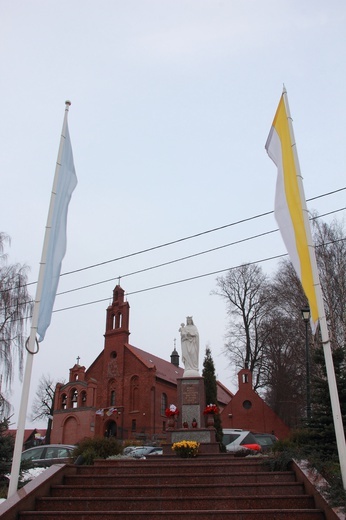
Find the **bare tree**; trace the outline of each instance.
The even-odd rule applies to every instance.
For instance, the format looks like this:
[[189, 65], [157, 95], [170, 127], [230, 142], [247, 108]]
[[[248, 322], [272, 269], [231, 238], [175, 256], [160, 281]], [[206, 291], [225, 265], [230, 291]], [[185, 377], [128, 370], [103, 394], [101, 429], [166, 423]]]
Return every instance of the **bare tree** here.
[[4, 390], [10, 389], [14, 373], [14, 365], [17, 360], [18, 362], [20, 377], [23, 369], [23, 359], [26, 337], [26, 323], [32, 312], [32, 302], [27, 289], [27, 275], [28, 267], [17, 264], [7, 264], [7, 256], [4, 252], [5, 242], [10, 243], [9, 237], [4, 233], [0, 233], [0, 379], [5, 387], [1, 391], [3, 399], [3, 405], [6, 409], [4, 413], [9, 413], [9, 403], [4, 396]]
[[47, 375], [42, 375], [37, 388], [35, 396], [33, 401], [32, 408], [31, 421], [42, 420], [47, 420], [46, 444], [50, 444], [50, 436], [52, 424], [53, 409], [54, 401], [54, 397], [56, 382], [49, 374]]
[[341, 348], [346, 349], [346, 243], [345, 230], [343, 224], [335, 220], [328, 224], [314, 217], [313, 222], [313, 229], [314, 239], [316, 246], [316, 254], [320, 278], [324, 301], [324, 305], [331, 343], [332, 349]]
[[[255, 388], [264, 388], [264, 395], [268, 403], [290, 426], [296, 426], [303, 415], [306, 398], [306, 374], [305, 325], [301, 316], [301, 309], [308, 303], [300, 282], [290, 261], [285, 260], [280, 263], [277, 271], [269, 282], [258, 266], [249, 265], [229, 271], [226, 276], [217, 279], [218, 291], [213, 292], [227, 299], [230, 320], [229, 331], [229, 340], [226, 346], [226, 351], [230, 359], [237, 367], [248, 366], [254, 373]], [[346, 246], [344, 226], [335, 221], [330, 224], [323, 223], [315, 218], [313, 228], [317, 260], [331, 342], [335, 349], [339, 348], [346, 349]], [[309, 337], [311, 358], [320, 340], [317, 334]], [[317, 367], [311, 363], [311, 379]]]
[[261, 383], [261, 367], [263, 351], [263, 335], [259, 336], [259, 328], [262, 320], [266, 313], [269, 304], [268, 295], [268, 279], [259, 266], [252, 264], [246, 264], [231, 270], [223, 277], [217, 277], [217, 290], [212, 292], [227, 300], [228, 314], [230, 318], [228, 341], [225, 348], [230, 359], [240, 368], [249, 368], [254, 374], [254, 387], [257, 388]]
[[266, 331], [266, 338], [262, 366], [262, 378], [265, 389], [264, 398], [274, 411], [291, 427], [298, 427], [306, 404], [305, 396], [306, 366], [303, 346], [304, 342], [298, 331], [300, 323], [286, 316], [272, 313], [261, 325]]
[[[272, 280], [271, 291], [274, 311], [262, 325], [267, 329], [267, 341], [265, 349], [265, 372], [267, 383], [265, 396], [267, 401], [291, 427], [297, 425], [300, 417], [304, 417], [304, 409], [306, 402], [306, 375], [305, 328], [301, 318], [301, 309], [307, 302], [299, 280], [291, 263], [286, 259], [280, 263], [278, 270]], [[345, 233], [343, 224], [336, 221], [326, 223], [318, 219], [315, 213], [313, 220], [313, 231], [317, 261], [324, 302], [324, 307], [328, 324], [329, 333], [333, 350], [341, 348], [345, 351], [346, 329], [346, 248]], [[313, 360], [316, 348], [321, 346], [319, 334], [309, 336], [310, 352], [310, 381], [316, 378], [318, 368]], [[282, 396], [282, 388], [286, 390]], [[296, 403], [291, 407], [292, 402]]]

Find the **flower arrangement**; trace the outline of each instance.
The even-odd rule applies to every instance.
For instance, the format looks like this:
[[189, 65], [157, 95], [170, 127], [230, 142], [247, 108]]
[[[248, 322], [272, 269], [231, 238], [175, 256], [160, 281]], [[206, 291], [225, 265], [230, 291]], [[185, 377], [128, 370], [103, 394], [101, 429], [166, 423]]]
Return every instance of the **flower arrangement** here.
[[204, 410], [203, 414], [205, 415], [210, 414], [219, 414], [219, 408], [214, 404], [208, 404]]
[[200, 443], [199, 443], [195, 441], [190, 441], [182, 440], [184, 441], [177, 442], [172, 445], [172, 450], [179, 456], [183, 458], [189, 458], [196, 457], [199, 449]]
[[167, 417], [172, 417], [177, 416], [179, 415], [179, 411], [177, 407], [173, 404], [171, 404], [165, 411], [166, 418]]

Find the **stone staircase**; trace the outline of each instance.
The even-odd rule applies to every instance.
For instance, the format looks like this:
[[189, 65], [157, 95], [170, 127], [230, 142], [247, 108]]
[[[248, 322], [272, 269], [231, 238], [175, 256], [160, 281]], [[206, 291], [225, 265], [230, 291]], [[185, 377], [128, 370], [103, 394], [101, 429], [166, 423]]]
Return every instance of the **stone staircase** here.
[[182, 459], [170, 456], [157, 456], [142, 460], [129, 460], [99, 461], [93, 466], [67, 466], [62, 483], [51, 485], [49, 495], [35, 498], [35, 510], [20, 511], [17, 519], [22, 520], [65, 520], [69, 519], [84, 520], [113, 520], [117, 518], [135, 520], [177, 520], [184, 516], [191, 520], [250, 520], [321, 520], [326, 518], [323, 512], [315, 506], [313, 496], [306, 493], [303, 483], [297, 482], [294, 471], [276, 472], [267, 471], [262, 459], [237, 458], [227, 455], [202, 456], [195, 459]]

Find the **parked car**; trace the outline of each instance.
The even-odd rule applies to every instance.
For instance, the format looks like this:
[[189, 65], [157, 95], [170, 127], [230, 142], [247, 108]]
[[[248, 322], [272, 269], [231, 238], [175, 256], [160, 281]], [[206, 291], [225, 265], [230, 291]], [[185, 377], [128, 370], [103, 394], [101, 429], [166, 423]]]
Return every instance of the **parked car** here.
[[266, 433], [253, 433], [254, 436], [256, 440], [261, 446], [263, 452], [269, 451], [278, 440], [278, 439], [275, 435]]
[[127, 453], [130, 456], [136, 458], [141, 458], [154, 455], [162, 455], [163, 451], [161, 447], [147, 446], [144, 446], [140, 447], [136, 447], [131, 451]]
[[255, 437], [250, 431], [239, 429], [223, 429], [223, 439], [222, 441], [226, 448], [226, 452], [238, 452], [242, 450], [246, 450], [250, 453], [256, 453], [261, 452], [261, 447]]
[[123, 449], [123, 455], [128, 455], [137, 448], [139, 447], [137, 446], [128, 446]]
[[72, 454], [76, 446], [71, 445], [55, 444], [51, 444], [49, 445], [43, 445], [34, 447], [29, 449], [22, 452], [21, 459], [22, 462], [26, 461], [31, 463], [35, 467], [47, 467], [57, 463], [69, 463], [71, 460]]

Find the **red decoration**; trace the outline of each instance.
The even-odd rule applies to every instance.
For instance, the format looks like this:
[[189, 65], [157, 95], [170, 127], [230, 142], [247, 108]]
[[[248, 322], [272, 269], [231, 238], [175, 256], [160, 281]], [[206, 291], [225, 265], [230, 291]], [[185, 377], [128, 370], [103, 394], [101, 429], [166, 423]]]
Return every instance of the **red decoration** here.
[[214, 404], [208, 404], [204, 410], [203, 414], [206, 415], [211, 414], [216, 415], [214, 414], [219, 414], [219, 408]]
[[168, 406], [170, 407], [166, 409], [165, 412], [166, 417], [172, 417], [177, 416], [179, 415], [179, 411], [176, 406], [172, 404], [172, 405]]

